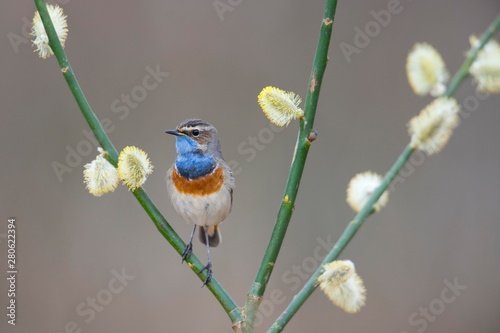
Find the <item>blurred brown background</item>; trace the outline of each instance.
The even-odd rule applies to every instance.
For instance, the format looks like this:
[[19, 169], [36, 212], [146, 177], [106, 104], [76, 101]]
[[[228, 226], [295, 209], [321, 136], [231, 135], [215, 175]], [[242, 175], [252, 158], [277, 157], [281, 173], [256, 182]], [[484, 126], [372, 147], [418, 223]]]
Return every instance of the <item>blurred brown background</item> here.
[[[201, 117], [218, 127], [226, 160], [239, 162], [233, 212], [223, 225], [224, 243], [213, 251], [215, 275], [241, 306], [256, 272], [275, 221], [296, 139], [296, 122], [269, 138], [269, 123], [257, 105], [257, 95], [267, 84], [294, 91], [304, 97], [325, 1], [232, 2], [231, 9], [218, 16], [212, 1], [61, 1], [70, 25], [66, 51], [89, 101], [100, 118], [108, 118], [114, 127], [110, 137], [119, 150], [132, 144], [148, 151], [155, 168], [144, 187], [184, 240], [190, 231], [169, 203], [164, 182], [165, 172], [175, 158], [174, 139], [163, 133], [187, 117]], [[90, 147], [84, 132], [88, 129], [60, 73], [55, 58], [40, 60], [23, 34], [23, 21], [31, 21], [35, 8], [31, 1], [3, 2], [0, 11], [2, 79], [0, 83], [1, 109], [1, 173], [0, 276], [6, 276], [6, 218], [17, 217], [18, 237], [17, 326], [6, 324], [7, 282], [0, 282], [0, 332], [63, 332], [73, 321], [82, 332], [231, 332], [230, 322], [218, 303], [162, 237], [137, 202], [124, 187], [97, 199], [87, 192], [83, 183], [83, 165], [94, 159], [97, 147]], [[353, 261], [368, 290], [366, 306], [356, 315], [348, 315], [332, 305], [320, 291], [314, 293], [284, 331], [289, 332], [498, 332], [500, 327], [500, 265], [500, 221], [499, 95], [478, 99], [469, 78], [455, 95], [460, 104], [467, 100], [470, 111], [443, 152], [405, 170], [405, 182], [397, 184], [387, 207], [368, 220], [341, 257]], [[458, 69], [469, 46], [468, 35], [481, 33], [500, 11], [499, 1], [400, 1], [402, 10], [347, 62], [339, 46], [342, 42], [354, 45], [355, 30], [374, 20], [370, 12], [386, 9], [390, 0], [369, 1], [339, 1], [330, 51], [315, 124], [320, 135], [310, 151], [294, 215], [266, 295], [275, 289], [283, 293], [279, 303], [262, 310], [258, 332], [264, 332], [285, 307], [317, 263], [313, 253], [323, 240], [336, 240], [354, 214], [345, 203], [345, 189], [352, 175], [368, 169], [384, 174], [408, 142], [405, 123], [432, 99], [414, 96], [407, 82], [404, 67], [407, 53], [415, 42], [428, 41], [440, 51], [451, 74]], [[143, 79], [154, 68], [170, 73], [154, 90], [142, 90]], [[446, 286], [454, 281], [468, 287], [449, 303], [443, 302], [454, 295]], [[113, 279], [113, 270], [135, 277], [124, 287]], [[71, 168], [58, 179], [51, 165], [56, 161]], [[259, 150], [251, 149], [249, 136], [259, 138]], [[195, 252], [205, 261], [204, 247], [195, 242]], [[65, 162], [69, 148], [82, 157]], [[134, 94], [129, 105], [121, 98]], [[97, 298], [95, 309], [89, 304]]]

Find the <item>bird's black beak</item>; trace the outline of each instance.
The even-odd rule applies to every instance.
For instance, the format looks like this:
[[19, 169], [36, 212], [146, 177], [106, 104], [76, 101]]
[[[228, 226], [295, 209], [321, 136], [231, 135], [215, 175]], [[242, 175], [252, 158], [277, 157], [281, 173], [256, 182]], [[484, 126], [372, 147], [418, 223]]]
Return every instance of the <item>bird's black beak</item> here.
[[175, 136], [180, 136], [183, 134], [181, 133], [176, 129], [174, 130], [167, 130], [164, 132]]

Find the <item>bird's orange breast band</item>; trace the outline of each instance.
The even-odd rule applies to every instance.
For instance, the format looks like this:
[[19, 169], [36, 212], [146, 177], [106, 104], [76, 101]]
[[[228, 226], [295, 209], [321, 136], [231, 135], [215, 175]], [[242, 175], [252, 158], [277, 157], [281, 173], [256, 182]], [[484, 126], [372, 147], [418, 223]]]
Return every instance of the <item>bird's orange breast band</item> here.
[[172, 182], [178, 192], [185, 194], [201, 196], [211, 194], [219, 191], [223, 185], [224, 181], [224, 171], [222, 167], [219, 167], [211, 173], [205, 176], [190, 180], [181, 176], [177, 171], [176, 168], [172, 168], [171, 176]]

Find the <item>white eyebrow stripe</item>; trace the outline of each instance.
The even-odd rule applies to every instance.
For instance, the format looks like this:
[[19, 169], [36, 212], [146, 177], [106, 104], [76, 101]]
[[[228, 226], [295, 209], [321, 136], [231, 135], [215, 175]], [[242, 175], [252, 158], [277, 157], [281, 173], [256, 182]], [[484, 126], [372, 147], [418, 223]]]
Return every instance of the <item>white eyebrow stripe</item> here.
[[210, 130], [210, 126], [186, 126], [179, 129], [181, 131], [190, 131], [196, 129], [200, 130], [201, 131], [208, 131]]

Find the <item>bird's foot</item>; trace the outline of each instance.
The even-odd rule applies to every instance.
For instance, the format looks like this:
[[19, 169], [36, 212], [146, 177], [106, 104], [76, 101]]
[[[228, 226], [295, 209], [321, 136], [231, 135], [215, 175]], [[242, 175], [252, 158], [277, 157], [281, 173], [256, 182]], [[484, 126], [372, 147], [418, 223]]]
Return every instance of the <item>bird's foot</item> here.
[[191, 241], [187, 243], [182, 253], [182, 259], [181, 263], [182, 263], [191, 255], [192, 251], [192, 243]]
[[207, 271], [207, 275], [202, 285], [203, 288], [207, 283], [209, 283], [211, 281], [212, 277], [212, 266], [211, 262], [206, 263], [208, 264], [200, 271], [202, 272], [206, 270]]

